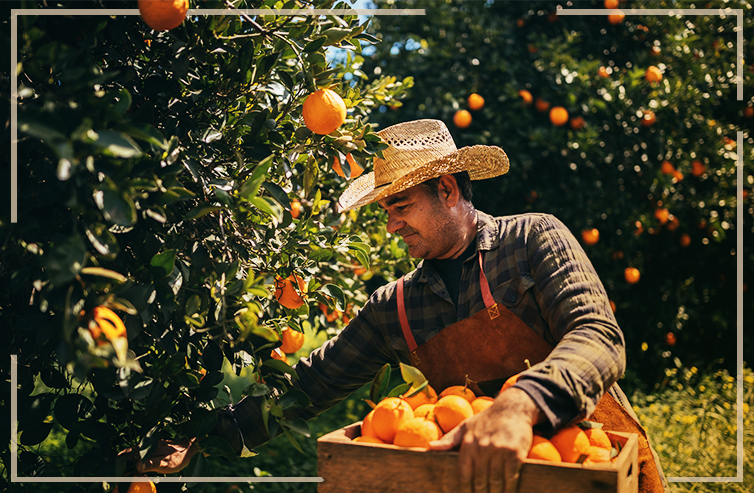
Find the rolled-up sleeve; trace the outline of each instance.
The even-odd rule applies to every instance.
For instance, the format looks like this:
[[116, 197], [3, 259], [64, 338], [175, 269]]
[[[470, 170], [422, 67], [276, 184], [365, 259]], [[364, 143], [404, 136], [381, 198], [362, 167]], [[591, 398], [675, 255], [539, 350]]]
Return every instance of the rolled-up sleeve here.
[[625, 371], [625, 351], [623, 335], [610, 308], [607, 294], [595, 270], [581, 246], [564, 224], [552, 216], [543, 215], [532, 227], [527, 244], [528, 261], [535, 284], [534, 288], [537, 303], [553, 337], [558, 343], [546, 359], [522, 374], [515, 386], [527, 392], [543, 411], [549, 421], [542, 428], [555, 430], [589, 416], [601, 397]]

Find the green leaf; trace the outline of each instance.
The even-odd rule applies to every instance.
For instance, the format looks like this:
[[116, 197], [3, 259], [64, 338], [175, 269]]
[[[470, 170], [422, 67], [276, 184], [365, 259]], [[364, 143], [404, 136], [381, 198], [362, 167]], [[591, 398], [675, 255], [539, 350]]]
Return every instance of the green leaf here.
[[136, 142], [129, 136], [121, 132], [104, 130], [97, 132], [97, 138], [93, 143], [98, 147], [102, 149], [107, 153], [116, 157], [127, 158], [135, 157], [141, 155], [142, 151]]
[[315, 52], [321, 48], [327, 40], [326, 36], [322, 36], [310, 42], [305, 46], [303, 51], [306, 53], [310, 53]]
[[371, 401], [375, 402], [379, 402], [387, 389], [390, 379], [391, 371], [390, 364], [385, 364], [377, 373], [374, 378], [370, 387], [369, 396]]
[[295, 438], [290, 432], [287, 428], [283, 427], [283, 432], [290, 442], [297, 450], [303, 454], [303, 450], [298, 442]]
[[212, 206], [204, 204], [194, 208], [187, 212], [183, 219], [185, 221], [187, 221], [199, 218], [213, 212], [222, 210], [223, 208], [219, 206]]
[[124, 282], [128, 279], [120, 273], [108, 269], [97, 267], [86, 267], [82, 268], [80, 272], [83, 274], [96, 276], [110, 278], [122, 282]]
[[297, 418], [292, 420], [283, 420], [279, 423], [285, 428], [287, 428], [300, 434], [306, 437], [310, 437], [311, 435], [310, 429], [308, 423], [304, 420], [300, 418]]
[[345, 295], [340, 287], [336, 285], [332, 284], [325, 284], [320, 290], [320, 292], [334, 299], [336, 303], [336, 308], [341, 311], [344, 311], [346, 303]]
[[116, 190], [108, 188], [100, 189], [94, 191], [94, 200], [106, 220], [116, 225], [126, 227], [130, 227], [137, 221], [137, 214], [135, 205], [131, 198]]
[[298, 379], [297, 373], [293, 368], [282, 361], [270, 358], [264, 361], [263, 365], [282, 373], [286, 373], [291, 375], [295, 378]]
[[283, 208], [290, 210], [290, 201], [285, 191], [278, 185], [272, 182], [268, 181], [264, 181], [262, 185]]
[[311, 402], [309, 396], [299, 389], [290, 389], [278, 399], [278, 405], [284, 410], [292, 408], [304, 408], [310, 406]]
[[229, 460], [234, 463], [239, 461], [239, 459], [229, 442], [225, 439], [219, 436], [210, 436], [203, 439], [199, 444], [201, 451], [206, 453], [209, 455], [221, 456]]
[[426, 378], [420, 370], [412, 366], [400, 363], [400, 368], [402, 377], [405, 382], [411, 386], [418, 387], [422, 385], [426, 380]]
[[165, 276], [169, 275], [172, 271], [174, 266], [176, 255], [176, 249], [170, 249], [163, 252], [157, 254], [153, 256], [150, 262], [151, 266], [163, 269]]
[[410, 385], [405, 383], [399, 385], [393, 389], [388, 393], [387, 397], [399, 397], [404, 394], [410, 389]]
[[51, 431], [53, 426], [52, 422], [47, 423], [43, 422], [33, 428], [25, 430], [21, 435], [20, 442], [22, 445], [31, 446], [38, 445], [46, 439]]

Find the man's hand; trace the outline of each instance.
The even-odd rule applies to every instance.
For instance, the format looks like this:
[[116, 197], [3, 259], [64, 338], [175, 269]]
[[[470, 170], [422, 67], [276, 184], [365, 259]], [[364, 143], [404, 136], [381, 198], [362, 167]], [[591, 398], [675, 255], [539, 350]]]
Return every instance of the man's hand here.
[[488, 409], [466, 420], [439, 440], [429, 443], [432, 450], [448, 450], [460, 445], [459, 463], [461, 491], [465, 493], [513, 493], [517, 490], [520, 468], [527, 455], [533, 439], [532, 427], [541, 420], [545, 419], [539, 408], [523, 390], [512, 388], [500, 394]]
[[136, 461], [136, 469], [139, 473], [154, 472], [165, 474], [169, 474], [177, 472], [185, 468], [189, 463], [194, 454], [199, 451], [197, 438], [188, 438], [178, 442], [165, 440], [160, 440], [155, 451], [149, 459], [142, 462], [137, 451], [129, 448], [119, 453], [119, 456], [131, 454]]

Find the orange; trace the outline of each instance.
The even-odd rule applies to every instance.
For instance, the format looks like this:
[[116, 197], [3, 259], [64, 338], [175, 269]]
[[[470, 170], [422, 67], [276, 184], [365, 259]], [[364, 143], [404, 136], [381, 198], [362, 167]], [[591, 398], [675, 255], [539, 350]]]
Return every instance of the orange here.
[[640, 278], [640, 273], [638, 269], [631, 267], [629, 267], [624, 270], [624, 276], [626, 281], [630, 284], [634, 284], [638, 282]]
[[354, 442], [368, 443], [385, 444], [385, 442], [376, 437], [368, 436], [358, 436], [353, 439]]
[[588, 245], [595, 245], [599, 240], [599, 232], [596, 228], [587, 229], [583, 230], [581, 234], [582, 236], [582, 240]]
[[606, 9], [613, 9], [617, 8], [619, 4], [619, 0], [605, 0], [604, 5]]
[[532, 445], [529, 451], [527, 458], [554, 462], [563, 462], [560, 454], [553, 444], [545, 438], [537, 435], [533, 435]]
[[672, 215], [669, 215], [670, 219], [667, 225], [667, 229], [670, 231], [675, 231], [680, 225], [678, 218]]
[[[151, 482], [132, 482], [127, 492], [128, 493], [156, 493], [156, 486]], [[113, 491], [113, 493], [118, 493], [118, 486]]]
[[666, 160], [662, 162], [661, 169], [662, 173], [667, 174], [674, 174], [676, 170], [672, 163], [670, 163], [670, 162]]
[[483, 97], [478, 94], [474, 93], [467, 98], [467, 102], [469, 109], [474, 110], [479, 110], [483, 108], [485, 102]]
[[456, 127], [461, 128], [465, 128], [469, 127], [472, 121], [472, 117], [469, 111], [465, 110], [459, 110], [454, 114], [453, 121]]
[[656, 117], [653, 111], [649, 110], [648, 110], [644, 112], [641, 120], [641, 124], [646, 127], [649, 127], [656, 123]]
[[688, 247], [691, 243], [691, 237], [687, 234], [684, 233], [681, 237], [680, 239], [680, 243], [681, 247]]
[[563, 126], [568, 120], [569, 116], [567, 111], [564, 107], [559, 106], [551, 108], [549, 116], [551, 121], [553, 125], [558, 126]]
[[299, 217], [301, 213], [301, 204], [299, 200], [294, 199], [291, 203], [291, 216], [295, 219]]
[[677, 341], [676, 337], [672, 332], [668, 332], [665, 336], [665, 341], [669, 346], [673, 346], [675, 345]]
[[507, 379], [504, 383], [502, 387], [500, 392], [502, 392], [513, 386], [517, 381], [520, 375], [521, 374], [515, 374]]
[[609, 300], [610, 307], [613, 313], [615, 313], [617, 308], [617, 307], [614, 301], [613, 300]]
[[441, 429], [434, 421], [423, 418], [414, 418], [404, 421], [398, 426], [393, 442], [393, 445], [407, 447], [417, 447], [429, 449], [429, 443], [440, 438], [443, 434]]
[[387, 443], [392, 443], [398, 428], [401, 423], [414, 418], [413, 410], [408, 403], [401, 399], [396, 397], [387, 397], [381, 401], [374, 409], [374, 414], [372, 421], [373, 428], [376, 436]]
[[448, 433], [464, 420], [474, 415], [470, 402], [460, 395], [447, 395], [440, 398], [434, 408], [435, 417], [437, 422], [444, 433]]
[[480, 396], [475, 399], [471, 403], [472, 409], [474, 414], [478, 414], [493, 405], [494, 399], [488, 396]]
[[[350, 168], [350, 178], [352, 179], [358, 177], [364, 171], [351, 155], [352, 154], [346, 154], [346, 159], [349, 164]], [[340, 164], [338, 157], [334, 157], [333, 170], [340, 176], [345, 178], [345, 175]]]
[[120, 318], [111, 310], [103, 306], [98, 306], [93, 309], [92, 318], [88, 325], [89, 332], [98, 345], [103, 345], [119, 337], [125, 337], [127, 332], [124, 324]]
[[420, 417], [435, 421], [434, 410], [435, 404], [423, 404], [414, 409], [414, 413], [415, 417]]
[[442, 391], [439, 396], [444, 397], [450, 395], [458, 395], [466, 399], [470, 403], [477, 397], [472, 390], [467, 388], [463, 386], [458, 385], [449, 387]]
[[523, 19], [519, 18], [518, 20], [517, 18], [516, 25], [517, 27], [521, 28], [525, 25], [525, 21]]
[[309, 94], [303, 104], [302, 113], [306, 127], [314, 133], [326, 135], [332, 132], [342, 125], [346, 117], [346, 107], [342, 98], [335, 92], [329, 89], [320, 89], [313, 93]]
[[746, 107], [744, 110], [744, 115], [746, 118], [750, 118], [754, 117], [754, 108], [752, 107]]
[[590, 444], [589, 439], [583, 430], [576, 426], [569, 426], [556, 433], [550, 440], [560, 454], [563, 462], [568, 462], [575, 463], [581, 455], [588, 455]]
[[533, 96], [532, 95], [529, 91], [524, 89], [525, 90], [522, 90], [518, 91], [519, 96], [523, 99], [525, 105], [527, 105], [531, 104], [533, 100]]
[[583, 464], [589, 464], [603, 462], [609, 462], [611, 459], [611, 450], [595, 446], [590, 446], [589, 448], [588, 457], [584, 460]]
[[271, 358], [279, 360], [285, 362], [287, 365], [287, 358], [285, 354], [279, 349], [281, 348], [275, 348], [275, 349], [271, 351]]
[[298, 290], [302, 293], [306, 293], [307, 286], [301, 277], [295, 274], [291, 274], [288, 278], [284, 279], [276, 275], [275, 286], [276, 284], [275, 297], [279, 302], [283, 306], [290, 309], [297, 309], [303, 305], [304, 301], [294, 286], [294, 282], [298, 285]]
[[651, 83], [659, 82], [663, 79], [662, 73], [658, 67], [654, 66], [650, 66], [645, 73], [645, 79]]
[[538, 111], [543, 112], [544, 112], [548, 111], [550, 107], [550, 103], [545, 101], [539, 97], [535, 99], [535, 107]]
[[598, 75], [603, 78], [608, 78], [609, 76], [609, 75], [606, 68], [603, 66], [601, 66], [598, 71]]
[[585, 430], [584, 430], [592, 446], [599, 447], [609, 450], [613, 448], [610, 440], [608, 436], [605, 431], [599, 428], [590, 428]]
[[703, 163], [699, 160], [695, 160], [691, 162], [692, 166], [692, 175], [696, 177], [703, 175], [706, 170], [706, 169]]
[[634, 231], [635, 236], [639, 236], [644, 230], [642, 223], [640, 221], [636, 221], [635, 224], [635, 229], [636, 227], [635, 233]]
[[377, 438], [377, 437], [374, 431], [373, 425], [374, 409], [372, 409], [367, 415], [362, 422], [361, 427], [361, 436], [366, 437], [370, 437]]
[[437, 402], [438, 396], [435, 390], [428, 384], [427, 387], [417, 394], [411, 397], [405, 397], [409, 396], [416, 391], [416, 388], [412, 386], [401, 398], [408, 403], [414, 411], [420, 406], [426, 404], [433, 404]]
[[620, 13], [608, 15], [608, 20], [610, 24], [615, 25], [619, 24], [619, 23], [623, 22], [625, 16], [621, 11]]
[[661, 51], [661, 48], [658, 46], [652, 46], [650, 49], [650, 56], [656, 56], [660, 55]]
[[659, 208], [654, 210], [654, 214], [655, 218], [663, 225], [668, 222], [668, 221], [670, 214], [667, 208]]
[[303, 346], [305, 337], [304, 333], [286, 327], [282, 332], [282, 345], [279, 349], [285, 353], [290, 354], [296, 353]]
[[580, 116], [578, 116], [571, 119], [570, 124], [571, 128], [576, 131], [578, 131], [582, 129], [586, 126], [586, 122], [584, 118]]
[[333, 322], [342, 316], [342, 312], [336, 309], [331, 312], [329, 312], [328, 306], [323, 303], [319, 303], [319, 307], [326, 317], [327, 322]]
[[684, 176], [683, 175], [680, 171], [676, 170], [673, 174], [674, 179], [677, 181], [682, 181]]
[[138, 7], [143, 21], [151, 28], [158, 31], [165, 31], [173, 29], [179, 26], [185, 18], [189, 5], [188, 0], [138, 0]]

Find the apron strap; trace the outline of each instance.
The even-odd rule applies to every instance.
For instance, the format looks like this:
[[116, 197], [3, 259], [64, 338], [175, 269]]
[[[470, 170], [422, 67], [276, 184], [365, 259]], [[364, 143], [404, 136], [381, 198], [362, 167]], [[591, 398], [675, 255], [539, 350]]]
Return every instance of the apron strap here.
[[[409, 325], [405, 308], [404, 291], [404, 276], [397, 281], [397, 299], [399, 320], [403, 334], [407, 342], [409, 348], [409, 352], [415, 351], [418, 346], [412, 333]], [[480, 274], [479, 280], [482, 295], [486, 308], [490, 308], [496, 304], [492, 295], [487, 278], [484, 273], [483, 264], [483, 254], [480, 249], [478, 257], [479, 258]]]
[[409, 352], [412, 352], [416, 350], [418, 346], [410, 329], [405, 309], [404, 290], [404, 279], [402, 276], [397, 283], [397, 294], [398, 312], [401, 328], [409, 348]]

